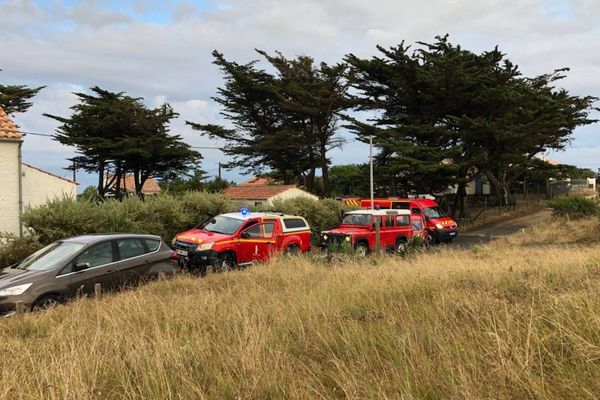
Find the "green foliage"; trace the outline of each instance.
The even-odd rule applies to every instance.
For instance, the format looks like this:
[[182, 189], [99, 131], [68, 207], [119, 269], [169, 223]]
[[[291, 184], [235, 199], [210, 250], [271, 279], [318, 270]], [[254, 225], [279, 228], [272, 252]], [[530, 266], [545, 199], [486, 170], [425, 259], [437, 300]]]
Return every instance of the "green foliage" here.
[[600, 213], [600, 208], [598, 204], [595, 200], [577, 196], [570, 197], [565, 197], [554, 200], [549, 203], [550, 206], [553, 210], [553, 214], [556, 216], [567, 217], [577, 219], [597, 215]]
[[369, 197], [369, 168], [367, 164], [348, 164], [346, 165], [336, 165], [331, 167], [330, 170], [331, 189], [332, 193], [338, 196], [351, 195], [363, 197]]
[[232, 205], [222, 195], [203, 192], [190, 192], [179, 196], [165, 194], [149, 197], [144, 202], [136, 196], [127, 197], [121, 201], [111, 199], [100, 202], [65, 199], [54, 200], [40, 207], [27, 209], [23, 216], [24, 225], [35, 232], [40, 242], [45, 244], [62, 238], [98, 232], [123, 232], [156, 234], [169, 242], [177, 233], [193, 227], [209, 214], [214, 215], [232, 210]]
[[426, 249], [426, 243], [424, 238], [420, 235], [416, 235], [411, 237], [410, 237], [398, 251], [399, 255], [403, 257], [409, 257], [422, 252]]
[[321, 231], [335, 228], [339, 223], [344, 212], [353, 209], [344, 205], [340, 202], [331, 199], [317, 200], [301, 197], [292, 199], [280, 201], [275, 201], [270, 210], [283, 213], [302, 216], [307, 220], [311, 227], [313, 235], [313, 240], [318, 240], [320, 236]]
[[181, 136], [169, 134], [169, 123], [178, 116], [168, 103], [154, 109], [146, 108], [141, 99], [129, 97], [123, 93], [113, 93], [94, 86], [91, 94], [75, 93], [80, 103], [72, 107], [73, 115], [68, 118], [47, 114], [43, 114], [61, 123], [54, 139], [62, 144], [75, 147], [78, 155], [72, 159], [77, 169], [99, 174], [98, 185], [98, 194], [103, 198], [110, 190], [118, 197], [125, 195], [122, 191], [124, 184], [122, 180], [128, 175], [132, 175], [136, 193], [140, 194], [144, 184], [150, 177], [171, 179], [195, 167], [202, 156], [182, 140]]
[[226, 180], [216, 177], [209, 181], [209, 175], [204, 171], [197, 168], [191, 176], [180, 176], [173, 179], [165, 179], [160, 182], [160, 185], [163, 190], [172, 193], [184, 193], [190, 191], [198, 191], [219, 192], [227, 188], [231, 183]]
[[13, 234], [4, 233], [0, 233], [0, 269], [14, 264], [22, 260], [42, 247], [38, 237], [34, 235], [21, 238]]
[[45, 86], [34, 88], [30, 88], [23, 85], [0, 85], [0, 107], [9, 115], [26, 112], [32, 105], [31, 99], [39, 93]]

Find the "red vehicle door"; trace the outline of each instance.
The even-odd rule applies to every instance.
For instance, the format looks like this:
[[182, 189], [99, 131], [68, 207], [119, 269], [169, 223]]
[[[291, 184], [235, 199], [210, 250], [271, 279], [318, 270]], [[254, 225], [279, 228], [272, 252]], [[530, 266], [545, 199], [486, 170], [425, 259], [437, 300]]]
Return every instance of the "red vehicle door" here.
[[391, 248], [395, 247], [396, 243], [397, 230], [394, 225], [395, 215], [387, 215], [381, 219], [383, 219], [384, 225], [381, 236], [382, 243], [382, 247], [386, 247]]
[[258, 223], [242, 231], [239, 242], [238, 263], [242, 264], [254, 261], [264, 261], [268, 259], [274, 250], [275, 241], [274, 236], [274, 229], [275, 225], [272, 221], [265, 223]]

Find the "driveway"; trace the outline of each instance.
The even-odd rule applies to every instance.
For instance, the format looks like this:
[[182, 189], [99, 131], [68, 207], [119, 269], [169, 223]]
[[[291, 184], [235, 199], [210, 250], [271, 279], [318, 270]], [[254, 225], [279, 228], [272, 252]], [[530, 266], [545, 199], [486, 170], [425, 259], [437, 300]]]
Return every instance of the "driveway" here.
[[477, 244], [487, 243], [493, 240], [511, 235], [520, 231], [521, 229], [526, 228], [550, 218], [552, 213], [551, 209], [546, 209], [536, 213], [521, 217], [511, 219], [493, 224], [470, 231], [462, 233], [453, 241], [453, 245], [463, 247], [471, 247]]

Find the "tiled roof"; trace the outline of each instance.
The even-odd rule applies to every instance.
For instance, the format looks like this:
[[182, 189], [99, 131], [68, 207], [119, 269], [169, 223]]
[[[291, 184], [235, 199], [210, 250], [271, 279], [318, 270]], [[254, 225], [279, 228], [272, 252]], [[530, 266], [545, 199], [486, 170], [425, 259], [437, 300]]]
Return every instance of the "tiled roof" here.
[[291, 189], [296, 188], [294, 185], [265, 185], [261, 186], [255, 185], [239, 185], [235, 186], [231, 186], [225, 190], [224, 195], [230, 199], [235, 200], [267, 200], [272, 197]]
[[254, 177], [246, 181], [239, 184], [240, 185], [245, 185], [243, 186], [254, 185], [259, 186], [276, 185], [276, 183], [275, 179], [268, 177]]
[[22, 139], [22, 136], [17, 127], [1, 107], [0, 108], [0, 139]]
[[[154, 178], [148, 178], [145, 182], [142, 188], [142, 194], [153, 194], [160, 193], [161, 189], [160, 187]], [[133, 174], [127, 174], [121, 181], [121, 188], [125, 190], [130, 193], [135, 193], [135, 182]], [[112, 176], [109, 176], [108, 179], [112, 179]]]
[[22, 165], [41, 172], [56, 178], [78, 185], [78, 183], [66, 178], [56, 175], [52, 173], [26, 163], [22, 163]]

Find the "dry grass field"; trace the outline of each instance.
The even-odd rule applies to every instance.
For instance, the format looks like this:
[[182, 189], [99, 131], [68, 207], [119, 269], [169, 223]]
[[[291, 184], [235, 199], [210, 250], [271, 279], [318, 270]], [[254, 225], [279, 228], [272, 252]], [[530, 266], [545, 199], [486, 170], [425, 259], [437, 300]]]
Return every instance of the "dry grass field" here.
[[[444, 249], [403, 259], [386, 256], [332, 265], [303, 258], [284, 258], [268, 264], [199, 279], [185, 275], [100, 299], [83, 299], [50, 311], [0, 320], [0, 399], [143, 399], [396, 398], [415, 399], [600, 398], [600, 249], [596, 222], [570, 222], [566, 242], [557, 239], [562, 226], [550, 224], [534, 228], [535, 236], [526, 234], [467, 250]], [[568, 239], [574, 235], [588, 242]]]

